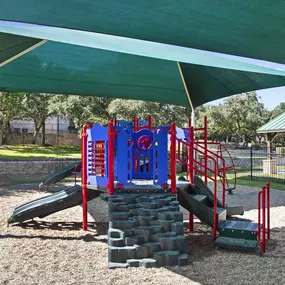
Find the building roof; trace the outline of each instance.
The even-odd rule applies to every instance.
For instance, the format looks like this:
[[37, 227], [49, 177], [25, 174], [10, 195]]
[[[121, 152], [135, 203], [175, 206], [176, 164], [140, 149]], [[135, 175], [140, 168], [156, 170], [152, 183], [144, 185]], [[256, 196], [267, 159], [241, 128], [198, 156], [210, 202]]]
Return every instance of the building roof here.
[[285, 132], [285, 112], [284, 112], [264, 125], [260, 127], [257, 131], [257, 133], [272, 133]]

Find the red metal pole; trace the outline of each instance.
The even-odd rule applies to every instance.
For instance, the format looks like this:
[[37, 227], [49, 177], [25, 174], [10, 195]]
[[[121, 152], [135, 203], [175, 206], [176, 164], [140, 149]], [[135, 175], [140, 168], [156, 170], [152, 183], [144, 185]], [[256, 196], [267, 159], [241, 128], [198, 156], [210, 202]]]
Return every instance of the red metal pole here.
[[193, 213], [189, 212], [189, 227], [188, 225], [189, 229], [189, 232], [193, 232], [194, 230], [194, 217]]
[[108, 124], [108, 195], [113, 195], [114, 193], [114, 151], [115, 153], [114, 146], [114, 136], [115, 134], [113, 121], [111, 119]]
[[270, 183], [268, 183], [266, 184], [267, 188], [267, 239], [270, 239]]
[[176, 125], [175, 123], [171, 123], [171, 128], [170, 132], [171, 136], [170, 141], [170, 147], [171, 165], [171, 193], [175, 194], [176, 192]]
[[262, 237], [262, 252], [265, 252], [266, 250], [266, 202], [266, 187], [265, 185], [262, 189], [262, 222], [263, 226]]
[[134, 132], [137, 132], [138, 130], [138, 122], [136, 116], [134, 116]]
[[[204, 139], [205, 155], [205, 175], [204, 180], [207, 185], [208, 181], [208, 176], [207, 178], [208, 172], [208, 161], [207, 144], [208, 137], [207, 132], [207, 116], [205, 116], [204, 119]], [[216, 172], [215, 175], [217, 175]]]
[[189, 167], [188, 165], [189, 171], [189, 180], [190, 184], [194, 184], [194, 128], [192, 127], [190, 127], [190, 134], [189, 151]]
[[82, 170], [82, 176], [81, 180], [82, 192], [82, 196], [83, 216], [83, 223], [82, 225], [83, 231], [87, 231], [87, 221], [88, 223], [87, 216], [87, 211], [88, 211], [87, 207], [88, 197], [87, 178], [87, 131], [87, 127], [88, 126], [84, 125], [82, 131], [82, 146], [81, 150]]
[[[216, 239], [217, 223], [217, 177], [215, 177], [214, 182], [214, 204], [213, 211], [214, 209], [213, 224], [213, 238], [214, 242]], [[215, 166], [215, 174], [217, 171], [217, 165], [214, 160]]]
[[224, 208], [225, 206], [225, 190], [226, 176], [225, 165], [225, 161], [223, 158], [222, 164], [223, 170], [222, 174], [223, 172], [222, 185], [222, 204]]
[[258, 239], [260, 242], [261, 226], [260, 222], [261, 218], [261, 192], [262, 192], [261, 190], [258, 194]]
[[151, 130], [152, 130], [152, 117], [150, 114], [148, 117], [148, 129]]

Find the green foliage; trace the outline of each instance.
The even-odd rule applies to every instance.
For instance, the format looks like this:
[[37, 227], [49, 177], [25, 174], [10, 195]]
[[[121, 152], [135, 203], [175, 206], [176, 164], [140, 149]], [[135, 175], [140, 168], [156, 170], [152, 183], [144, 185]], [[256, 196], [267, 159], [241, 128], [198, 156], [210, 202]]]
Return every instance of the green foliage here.
[[24, 93], [23, 93], [22, 93], [0, 92], [0, 132], [4, 130], [9, 124], [12, 119], [16, 119], [19, 115], [20, 112], [22, 108], [22, 104], [24, 95]]
[[[59, 115], [70, 120], [72, 126], [79, 128], [88, 121], [103, 124], [107, 124], [108, 120], [114, 118], [132, 121], [134, 116], [147, 120], [148, 115], [152, 115], [154, 125], [165, 125], [175, 121], [179, 127], [185, 126], [191, 114], [190, 110], [183, 107], [152, 102], [106, 98], [71, 95], [57, 95], [33, 93], [0, 93], [0, 131], [6, 128], [9, 124], [10, 120], [17, 119], [30, 119], [34, 121], [36, 128], [36, 133], [43, 129], [45, 119], [51, 115]], [[204, 116], [208, 116], [208, 130], [210, 139], [224, 141], [231, 140], [237, 142], [241, 142], [248, 143], [254, 141], [258, 138], [260, 143], [263, 135], [256, 134], [256, 130], [272, 118], [285, 111], [285, 103], [282, 103], [271, 112], [265, 109], [259, 98], [255, 92], [249, 92], [227, 98], [224, 103], [217, 106], [209, 105], [204, 105], [196, 108], [196, 126], [201, 127], [204, 123]], [[275, 142], [281, 142], [285, 141], [285, 136], [279, 135]]]
[[111, 115], [109, 114], [108, 107], [112, 99], [108, 98], [94, 97], [88, 97], [73, 95], [55, 95], [50, 102], [50, 108], [58, 114], [64, 116], [73, 121], [76, 127], [80, 127], [88, 121], [93, 121], [101, 124], [105, 124], [111, 119]]
[[250, 92], [230, 97], [226, 99], [224, 103], [217, 106], [205, 106], [201, 109], [199, 117], [198, 125], [202, 125], [202, 116], [207, 115], [208, 119], [209, 136], [213, 139], [224, 140], [227, 138], [232, 137], [237, 142], [242, 142], [247, 143], [255, 139], [257, 135], [256, 130], [270, 119], [270, 113], [265, 109], [263, 104], [259, 100], [259, 98], [255, 92]]
[[186, 109], [183, 107], [171, 105], [157, 103], [153, 102], [132, 100], [114, 99], [110, 104], [108, 109], [110, 114], [118, 119], [122, 119], [132, 121], [135, 116], [142, 119], [147, 120], [148, 115], [152, 115], [154, 125], [166, 125], [172, 122], [176, 122], [178, 126], [182, 127], [187, 120], [187, 116]]
[[277, 107], [276, 106], [272, 112], [270, 120], [271, 119], [273, 119], [281, 114], [285, 112], [285, 102], [281, 102]]

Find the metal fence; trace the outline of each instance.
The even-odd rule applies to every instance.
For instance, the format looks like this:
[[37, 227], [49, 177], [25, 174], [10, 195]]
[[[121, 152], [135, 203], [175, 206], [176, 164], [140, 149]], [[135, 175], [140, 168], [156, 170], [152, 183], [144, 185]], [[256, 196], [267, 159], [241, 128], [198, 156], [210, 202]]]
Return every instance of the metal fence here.
[[263, 180], [263, 181], [279, 183], [285, 183], [285, 146], [279, 147], [272, 147], [272, 153], [268, 152], [267, 148], [262, 148], [257, 150], [252, 148], [250, 150], [250, 166], [248, 178], [252, 181]]

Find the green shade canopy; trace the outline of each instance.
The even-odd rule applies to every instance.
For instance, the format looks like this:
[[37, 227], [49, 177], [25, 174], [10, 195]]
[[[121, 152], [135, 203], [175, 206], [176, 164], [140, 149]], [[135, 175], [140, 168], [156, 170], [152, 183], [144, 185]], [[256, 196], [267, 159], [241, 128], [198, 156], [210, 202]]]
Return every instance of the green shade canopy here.
[[[74, 0], [69, 1], [57, 0], [25, 0], [2, 0], [0, 4], [0, 20], [12, 21], [21, 23], [0, 22], [0, 65], [21, 52], [31, 49], [43, 39], [49, 41], [0, 68], [0, 90], [73, 94], [141, 99], [188, 106], [188, 102], [176, 62], [181, 62], [181, 69], [194, 106], [213, 100], [241, 92], [281, 86], [285, 85], [285, 66], [229, 56], [231, 55], [261, 59], [283, 64], [285, 60], [284, 49], [285, 45], [284, 14], [285, 2], [280, 0], [273, 2], [262, 0], [247, 1], [243, 0], [196, 0], [168, 1], [164, 0], [131, 2], [127, 0], [108, 1]], [[225, 55], [210, 53], [208, 51], [229, 54]], [[37, 24], [42, 26], [28, 25]]]
[[284, 112], [264, 125], [260, 127], [257, 131], [257, 133], [276, 133], [285, 132], [285, 112]]

